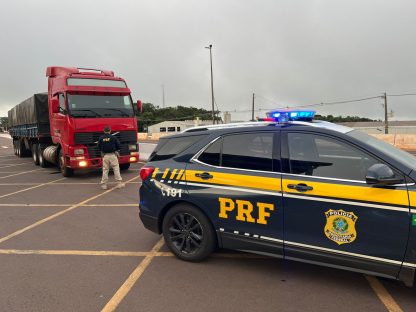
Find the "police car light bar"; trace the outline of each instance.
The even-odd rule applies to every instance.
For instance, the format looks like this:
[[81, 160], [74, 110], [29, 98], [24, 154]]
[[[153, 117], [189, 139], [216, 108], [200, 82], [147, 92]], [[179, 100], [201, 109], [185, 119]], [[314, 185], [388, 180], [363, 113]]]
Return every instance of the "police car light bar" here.
[[315, 113], [315, 111], [309, 110], [290, 110], [286, 109], [288, 110], [279, 110], [271, 111], [266, 113], [267, 118], [260, 119], [260, 120], [265, 121], [276, 121], [280, 123], [284, 123], [290, 121], [312, 121], [314, 117]]

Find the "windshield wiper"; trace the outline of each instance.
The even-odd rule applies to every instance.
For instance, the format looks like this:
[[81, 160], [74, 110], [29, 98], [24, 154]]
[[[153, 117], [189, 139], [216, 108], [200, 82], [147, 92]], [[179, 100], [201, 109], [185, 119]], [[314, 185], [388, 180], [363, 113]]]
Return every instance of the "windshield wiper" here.
[[130, 117], [130, 115], [122, 110], [121, 109], [113, 108], [104, 108], [107, 110], [111, 110], [120, 112], [122, 115], [123, 117], [123, 115], [127, 117]]
[[[101, 115], [95, 111], [90, 109], [74, 109], [71, 111], [86, 111], [94, 113], [96, 117], [102, 117], [102, 115]], [[88, 116], [82, 115], [84, 116], [78, 116], [81, 117], [90, 117], [92, 116]]]

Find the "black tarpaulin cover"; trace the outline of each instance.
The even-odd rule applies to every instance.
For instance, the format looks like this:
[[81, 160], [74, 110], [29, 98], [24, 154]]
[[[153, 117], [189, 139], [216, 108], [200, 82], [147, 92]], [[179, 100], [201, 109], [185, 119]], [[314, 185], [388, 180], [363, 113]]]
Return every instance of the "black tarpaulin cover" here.
[[15, 126], [25, 125], [32, 124], [49, 123], [48, 100], [48, 93], [38, 93], [27, 99], [13, 108], [8, 112], [8, 122], [10, 127]]

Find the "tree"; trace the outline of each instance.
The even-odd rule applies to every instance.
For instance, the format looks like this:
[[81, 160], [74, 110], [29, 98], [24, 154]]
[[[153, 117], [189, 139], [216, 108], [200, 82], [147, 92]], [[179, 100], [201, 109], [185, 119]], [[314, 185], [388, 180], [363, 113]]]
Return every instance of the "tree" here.
[[7, 129], [8, 127], [8, 117], [0, 117], [0, 127], [3, 128]]
[[[139, 131], [143, 131], [147, 129], [148, 126], [164, 121], [175, 120], [192, 120], [198, 117], [203, 120], [211, 119], [212, 112], [201, 108], [180, 106], [172, 107], [161, 108], [150, 103], [143, 103], [143, 107], [142, 112], [138, 115], [139, 125]], [[220, 118], [216, 117], [216, 120], [220, 120]], [[218, 116], [218, 112], [217, 111], [215, 116]]]
[[335, 123], [344, 122], [355, 122], [376, 121], [368, 118], [356, 116], [345, 116], [347, 117], [339, 116], [327, 115], [327, 116], [316, 114], [318, 115], [315, 115], [314, 119], [319, 120], [327, 121]]

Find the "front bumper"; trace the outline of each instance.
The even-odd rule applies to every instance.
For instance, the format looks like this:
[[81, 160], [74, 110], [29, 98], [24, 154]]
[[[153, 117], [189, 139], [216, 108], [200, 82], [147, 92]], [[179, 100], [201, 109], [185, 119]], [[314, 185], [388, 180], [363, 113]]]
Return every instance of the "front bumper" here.
[[[71, 158], [67, 158], [67, 166], [74, 169], [100, 168], [102, 167], [102, 158], [88, 158], [80, 159], [82, 158], [77, 159], [75, 159], [79, 157], [69, 157]], [[139, 161], [139, 155], [133, 157], [135, 158], [133, 160], [131, 155], [124, 155], [119, 157], [119, 164], [135, 163]]]

